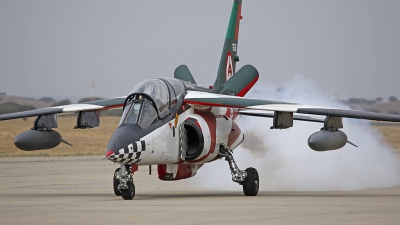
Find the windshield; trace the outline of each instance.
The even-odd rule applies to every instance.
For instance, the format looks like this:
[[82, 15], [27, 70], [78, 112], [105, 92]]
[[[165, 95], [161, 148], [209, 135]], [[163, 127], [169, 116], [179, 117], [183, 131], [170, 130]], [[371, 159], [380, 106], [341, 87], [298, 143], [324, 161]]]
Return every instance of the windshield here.
[[153, 106], [146, 102], [143, 103], [143, 104], [141, 113], [138, 124], [143, 128], [145, 128], [149, 126], [154, 122], [155, 122], [157, 118], [157, 114]]
[[157, 113], [152, 103], [141, 95], [137, 96], [132, 97], [135, 99], [129, 100], [129, 101], [126, 106], [123, 113], [120, 124], [124, 123], [125, 124], [134, 124], [138, 123], [142, 128], [146, 128], [152, 124], [158, 121]]
[[130, 108], [128, 108], [129, 110], [128, 116], [126, 116], [125, 123], [128, 124], [134, 124], [136, 123], [139, 112], [140, 107], [141, 103], [140, 101], [135, 101], [132, 107], [132, 104], [130, 104]]
[[131, 94], [134, 93], [144, 93], [149, 95], [154, 101], [160, 114], [161, 114], [166, 111], [169, 107], [169, 93], [166, 84], [162, 81], [158, 79], [149, 79], [151, 80], [146, 80], [142, 82], [137, 85], [131, 90]]

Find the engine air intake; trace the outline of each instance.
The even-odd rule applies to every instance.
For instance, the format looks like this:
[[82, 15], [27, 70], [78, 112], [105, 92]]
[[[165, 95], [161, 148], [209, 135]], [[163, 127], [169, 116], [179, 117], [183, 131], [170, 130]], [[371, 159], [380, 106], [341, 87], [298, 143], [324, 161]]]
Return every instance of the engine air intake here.
[[203, 150], [204, 146], [204, 139], [201, 128], [199, 124], [196, 119], [192, 118], [188, 118], [184, 123], [184, 127], [186, 132], [187, 139], [186, 137], [187, 144], [186, 142], [186, 151], [185, 160], [193, 160], [200, 156]]

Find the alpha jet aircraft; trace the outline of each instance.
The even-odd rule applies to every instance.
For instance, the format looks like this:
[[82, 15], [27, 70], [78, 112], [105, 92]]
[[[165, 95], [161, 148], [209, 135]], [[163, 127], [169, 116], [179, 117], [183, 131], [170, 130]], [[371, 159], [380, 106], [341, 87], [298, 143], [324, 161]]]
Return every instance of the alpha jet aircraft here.
[[188, 178], [196, 175], [198, 169], [205, 164], [223, 158], [228, 162], [233, 181], [243, 186], [243, 191], [246, 196], [254, 196], [258, 194], [259, 178], [256, 168], [239, 169], [232, 154], [233, 150], [243, 142], [244, 135], [236, 122], [242, 115], [268, 117], [273, 117], [272, 129], [286, 129], [293, 126], [293, 120], [299, 120], [322, 123], [323, 127], [308, 138], [309, 147], [316, 151], [324, 151], [340, 149], [347, 143], [354, 145], [347, 138], [346, 134], [338, 129], [343, 128], [342, 117], [373, 120], [400, 122], [400, 116], [368, 112], [311, 106], [260, 99], [243, 98], [260, 77], [258, 72], [252, 65], [246, 65], [236, 71], [239, 27], [241, 19], [242, 0], [234, 0], [216, 80], [212, 87], [207, 88], [197, 85], [187, 66], [183, 65], [176, 68], [173, 78], [148, 79], [136, 85], [127, 96], [91, 102], [54, 107], [1, 115], [0, 120], [5, 120], [37, 116], [33, 128], [16, 136], [14, 143], [19, 149], [28, 151], [54, 148], [62, 142], [68, 144], [54, 128], [57, 128], [57, 113], [77, 113], [77, 121], [75, 129], [85, 129], [98, 127], [100, 123], [100, 111], [123, 107], [123, 113], [118, 127], [110, 139], [105, 154], [105, 158], [121, 166], [115, 170], [113, 177], [114, 194], [128, 200], [134, 198], [135, 194], [133, 175], [138, 169], [138, 165], [157, 165], [158, 178], [165, 181], [173, 181]]

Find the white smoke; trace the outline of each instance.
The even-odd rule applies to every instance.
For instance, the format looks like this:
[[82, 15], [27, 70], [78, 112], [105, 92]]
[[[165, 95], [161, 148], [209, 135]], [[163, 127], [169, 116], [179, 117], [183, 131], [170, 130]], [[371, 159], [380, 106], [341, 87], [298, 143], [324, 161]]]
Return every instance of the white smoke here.
[[[399, 159], [389, 146], [385, 144], [379, 132], [375, 131], [367, 120], [345, 119], [343, 131], [347, 134], [349, 140], [358, 145], [358, 149], [348, 144], [341, 149], [335, 151], [315, 152], [308, 147], [307, 140], [312, 133], [319, 131], [324, 124], [298, 121], [294, 121], [293, 128], [282, 130], [270, 130], [269, 128], [272, 124], [272, 119], [243, 116], [238, 123], [245, 135], [245, 142], [234, 151], [234, 157], [240, 169], [251, 167], [257, 168], [260, 178], [260, 190], [277, 191], [317, 191], [340, 190], [357, 190], [371, 188], [379, 188], [400, 185], [400, 166]], [[299, 103], [313, 105], [343, 108], [347, 107], [324, 95], [322, 90], [318, 90], [316, 83], [302, 75], [295, 75], [288, 81], [280, 85], [271, 84], [251, 92], [246, 97]], [[228, 163], [223, 160], [204, 165], [193, 179], [197, 181], [198, 185], [208, 188], [230, 190], [240, 190], [241, 186], [231, 181], [231, 177]]]

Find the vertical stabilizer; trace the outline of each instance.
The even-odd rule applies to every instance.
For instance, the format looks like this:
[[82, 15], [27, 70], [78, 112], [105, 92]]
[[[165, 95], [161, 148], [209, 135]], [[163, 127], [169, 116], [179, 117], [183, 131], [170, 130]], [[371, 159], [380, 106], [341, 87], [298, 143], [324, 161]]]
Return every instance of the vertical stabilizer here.
[[231, 13], [227, 31], [220, 62], [217, 75], [217, 78], [213, 87], [213, 92], [218, 93], [223, 89], [223, 84], [230, 78], [234, 75], [236, 67], [236, 62], [240, 60], [237, 54], [238, 45], [239, 25], [240, 21], [242, 17], [241, 14], [242, 0], [234, 0]]
[[186, 65], [181, 65], [177, 67], [174, 72], [174, 78], [178, 79], [191, 83], [196, 84], [195, 80], [192, 75], [190, 71]]

